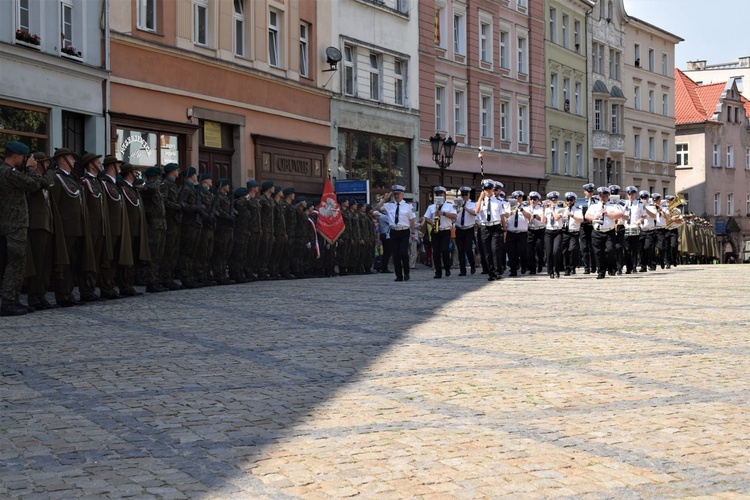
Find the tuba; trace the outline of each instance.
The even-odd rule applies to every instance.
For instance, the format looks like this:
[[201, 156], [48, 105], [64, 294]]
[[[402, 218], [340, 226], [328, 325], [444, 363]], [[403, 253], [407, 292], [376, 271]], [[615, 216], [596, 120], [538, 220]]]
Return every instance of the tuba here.
[[682, 213], [679, 209], [679, 206], [686, 204], [686, 200], [678, 193], [672, 201], [670, 201], [667, 207], [668, 219], [666, 223], [666, 229], [670, 229], [676, 226], [681, 225], [684, 221]]

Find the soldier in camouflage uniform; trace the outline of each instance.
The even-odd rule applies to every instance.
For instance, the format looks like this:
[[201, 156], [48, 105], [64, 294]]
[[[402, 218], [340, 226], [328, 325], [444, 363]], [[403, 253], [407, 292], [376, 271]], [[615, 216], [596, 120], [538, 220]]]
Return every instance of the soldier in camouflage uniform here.
[[261, 186], [261, 196], [259, 200], [261, 227], [261, 238], [259, 246], [258, 259], [258, 278], [262, 280], [266, 280], [270, 279], [270, 273], [271, 265], [270, 263], [274, 240], [274, 202], [272, 198], [273, 195], [274, 185], [272, 181], [265, 181]]
[[29, 215], [28, 217], [27, 194], [37, 190], [41, 186], [42, 178], [26, 165], [26, 156], [31, 152], [25, 144], [18, 142], [10, 142], [5, 145], [5, 159], [0, 166], [0, 235], [4, 243], [2, 250], [5, 258], [5, 263], [2, 284], [2, 304], [0, 308], [0, 316], [24, 315], [31, 310], [21, 304], [19, 300], [26, 265], [26, 253]]
[[274, 240], [272, 254], [269, 260], [269, 272], [274, 279], [282, 279], [280, 267], [285, 257], [284, 252], [287, 239], [284, 215], [280, 202], [282, 195], [282, 187], [276, 184], [274, 187], [273, 205], [274, 215]]
[[182, 286], [186, 288], [194, 288], [202, 286], [197, 277], [197, 262], [198, 250], [203, 224], [203, 210], [198, 190], [202, 189], [198, 183], [197, 170], [191, 166], [185, 171], [182, 209], [183, 213], [181, 227], [179, 254], [178, 265]]
[[230, 180], [225, 178], [221, 178], [217, 180], [216, 191], [216, 199], [215, 203], [216, 209], [216, 227], [214, 241], [214, 249], [211, 263], [213, 278], [220, 285], [226, 285], [234, 283], [227, 276], [227, 265], [233, 244], [235, 219], [236, 215], [234, 195], [230, 192]]
[[239, 187], [233, 191], [235, 216], [232, 248], [228, 263], [229, 275], [229, 279], [237, 283], [244, 283], [250, 280], [249, 275], [245, 275], [245, 265], [249, 233], [249, 220], [250, 216], [248, 198], [249, 190], [245, 187]]
[[100, 269], [110, 267], [113, 256], [107, 207], [102, 182], [98, 177], [102, 174], [103, 166], [100, 160], [101, 156], [90, 153], [85, 153], [80, 163], [85, 172], [81, 180], [84, 190], [84, 195], [89, 223], [88, 228], [92, 242], [94, 271], [86, 274], [85, 279], [81, 279], [79, 286], [81, 301], [86, 302], [95, 302], [100, 299], [94, 292], [99, 275]]
[[362, 227], [358, 211], [358, 204], [356, 200], [350, 200], [349, 210], [352, 229], [351, 240], [352, 248], [348, 265], [350, 274], [362, 274], [360, 267], [364, 244]]
[[365, 244], [363, 258], [363, 265], [365, 274], [371, 274], [373, 273], [372, 269], [374, 264], [375, 254], [375, 247], [376, 239], [375, 226], [372, 217], [372, 206], [363, 204], [360, 208], [360, 213], [364, 228], [364, 236]]
[[197, 279], [205, 286], [212, 286], [218, 283], [210, 277], [210, 264], [213, 253], [216, 222], [217, 197], [210, 191], [213, 185], [213, 181], [210, 174], [204, 172], [199, 175], [199, 186], [197, 193], [201, 200], [201, 216], [203, 220], [203, 225], [201, 235], [198, 244], [199, 250], [196, 261], [196, 267]]
[[352, 232], [350, 215], [349, 210], [349, 199], [344, 199], [340, 201], [340, 210], [344, 224], [344, 230], [337, 241], [336, 252], [336, 259], [340, 275], [344, 276], [348, 275], [348, 267], [350, 250], [352, 246]]
[[135, 173], [137, 168], [126, 162], [121, 165], [120, 171], [121, 177], [120, 186], [122, 193], [130, 231], [130, 241], [133, 257], [133, 266], [120, 266], [120, 283], [119, 292], [121, 296], [138, 296], [143, 294], [134, 289], [136, 267], [149, 266], [151, 260], [149, 247], [148, 232], [143, 201], [140, 196], [139, 189], [134, 184], [136, 180]]
[[180, 172], [178, 163], [170, 163], [164, 166], [165, 177], [159, 188], [164, 200], [167, 228], [166, 228], [162, 258], [158, 265], [159, 275], [158, 279], [162, 287], [171, 290], [178, 290], [182, 286], [174, 281], [174, 270], [178, 260], [184, 197], [185, 193], [185, 183], [180, 184], [176, 182]]
[[309, 277], [309, 271], [305, 267], [305, 256], [307, 251], [306, 244], [307, 217], [304, 213], [307, 203], [306, 199], [303, 195], [295, 199], [294, 214], [295, 239], [294, 244], [293, 273], [298, 277], [304, 278]]
[[295, 191], [294, 187], [288, 187], [282, 190], [283, 196], [279, 202], [283, 213], [285, 229], [284, 251], [280, 264], [279, 273], [282, 278], [289, 279], [296, 277], [292, 270], [293, 263], [299, 262], [299, 257], [298, 250], [299, 242], [296, 227], [296, 217], [294, 205]]
[[161, 188], [161, 170], [157, 167], [150, 167], [145, 171], [146, 182], [140, 193], [143, 200], [148, 231], [149, 246], [151, 257], [150, 265], [146, 274], [147, 292], [157, 293], [169, 290], [160, 284], [161, 271], [159, 267], [162, 263], [166, 241], [167, 224], [165, 200]]
[[247, 201], [248, 217], [248, 231], [245, 258], [243, 268], [243, 273], [246, 279], [250, 281], [255, 281], [259, 274], [258, 268], [260, 247], [262, 240], [262, 229], [260, 199], [260, 187], [257, 181], [253, 179], [249, 179], [246, 184], [248, 191]]

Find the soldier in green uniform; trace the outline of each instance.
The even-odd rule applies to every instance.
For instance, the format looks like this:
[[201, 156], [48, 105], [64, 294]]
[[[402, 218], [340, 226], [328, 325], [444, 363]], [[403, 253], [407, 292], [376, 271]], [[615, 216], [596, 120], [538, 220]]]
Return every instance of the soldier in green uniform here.
[[183, 201], [182, 205], [183, 213], [181, 224], [181, 230], [178, 265], [182, 286], [186, 288], [195, 288], [203, 285], [197, 280], [197, 263], [198, 247], [203, 226], [202, 207], [202, 199], [199, 195], [198, 175], [196, 168], [190, 167], [184, 173]]
[[119, 184], [121, 189], [128, 221], [133, 261], [133, 266], [120, 266], [120, 284], [119, 291], [121, 296], [138, 296], [143, 294], [135, 290], [134, 286], [135, 280], [135, 266], [150, 266], [150, 255], [148, 233], [143, 203], [139, 191], [134, 185], [136, 168], [131, 164], [126, 162], [121, 165], [120, 173], [122, 178]]
[[0, 166], [0, 235], [3, 244], [0, 250], [4, 257], [5, 263], [2, 275], [2, 303], [0, 307], [0, 315], [4, 316], [23, 315], [30, 311], [28, 307], [21, 305], [19, 300], [26, 267], [27, 238], [29, 222], [27, 199], [27, 194], [37, 190], [41, 184], [41, 177], [26, 165], [27, 155], [31, 152], [25, 144], [13, 141], [5, 144], [5, 159]]
[[297, 247], [299, 243], [297, 238], [296, 225], [296, 216], [294, 207], [295, 191], [294, 187], [288, 187], [282, 190], [283, 195], [279, 203], [283, 213], [285, 228], [285, 235], [283, 247], [284, 249], [280, 262], [279, 271], [280, 276], [285, 279], [290, 279], [295, 278], [295, 274], [291, 272], [292, 264], [298, 258]]
[[99, 273], [100, 281], [101, 297], [107, 299], [116, 299], [120, 296], [115, 290], [115, 285], [119, 280], [118, 274], [120, 266], [133, 266], [132, 249], [130, 243], [130, 227], [128, 223], [121, 189], [117, 182], [121, 161], [114, 156], [110, 155], [103, 159], [104, 173], [101, 177], [102, 184], [109, 220], [109, 231], [112, 249], [112, 258], [108, 267], [101, 266]]
[[234, 283], [227, 276], [227, 265], [233, 244], [234, 230], [236, 213], [234, 196], [230, 192], [230, 183], [229, 179], [223, 178], [217, 179], [215, 199], [214, 203], [215, 207], [216, 227], [214, 239], [214, 248], [211, 263], [213, 278], [220, 285], [226, 285]]
[[146, 182], [140, 192], [144, 206], [151, 260], [146, 275], [146, 291], [150, 293], [157, 293], [169, 290], [160, 284], [160, 278], [161, 272], [159, 267], [162, 263], [166, 239], [167, 224], [165, 200], [161, 188], [161, 171], [159, 167], [150, 167], [145, 172]]
[[340, 236], [336, 246], [336, 259], [339, 271], [339, 275], [344, 276], [348, 275], [349, 256], [352, 245], [352, 229], [349, 208], [349, 199], [344, 199], [339, 202], [340, 210], [344, 224], [344, 230]]
[[274, 240], [274, 202], [272, 198], [274, 187], [273, 181], [265, 181], [261, 186], [261, 195], [259, 200], [261, 227], [261, 236], [258, 254], [258, 279], [262, 280], [266, 280], [270, 279], [271, 262], [270, 263]]
[[305, 257], [307, 250], [306, 245], [307, 217], [304, 212], [308, 202], [304, 196], [295, 197], [294, 212], [294, 235], [295, 233], [292, 267], [293, 274], [299, 278], [305, 278], [310, 277], [308, 271], [305, 267]]
[[259, 251], [262, 240], [262, 231], [260, 198], [260, 187], [257, 181], [253, 179], [249, 179], [246, 184], [248, 191], [247, 201], [248, 217], [248, 233], [246, 245], [246, 251], [243, 269], [243, 273], [248, 281], [255, 281], [259, 275], [258, 265], [259, 259]]
[[229, 279], [237, 283], [246, 283], [250, 278], [248, 274], [246, 276], [244, 267], [249, 235], [249, 221], [250, 213], [248, 207], [248, 196], [249, 190], [245, 187], [240, 187], [235, 189], [233, 193], [234, 201], [233, 207], [235, 212], [233, 238], [232, 247], [228, 262], [229, 275]]
[[162, 287], [171, 290], [178, 290], [182, 286], [174, 281], [174, 270], [178, 261], [183, 210], [183, 203], [185, 192], [185, 182], [180, 184], [176, 182], [180, 172], [178, 163], [170, 163], [164, 166], [164, 173], [165, 177], [160, 186], [160, 190], [164, 201], [166, 218], [166, 228], [164, 242], [164, 249], [161, 260], [158, 265], [159, 281]]
[[361, 256], [363, 252], [364, 242], [363, 240], [361, 223], [358, 211], [358, 205], [357, 201], [352, 199], [349, 205], [350, 219], [352, 228], [351, 239], [352, 249], [350, 253], [349, 268], [349, 274], [362, 274], [360, 268]]
[[274, 213], [274, 240], [271, 258], [269, 262], [270, 267], [269, 271], [273, 279], [282, 279], [281, 265], [285, 258], [284, 251], [285, 253], [287, 239], [286, 230], [286, 223], [281, 203], [281, 199], [283, 195], [281, 185], [274, 185], [274, 194], [272, 199], [274, 203], [273, 207]]
[[98, 178], [102, 174], [103, 166], [100, 159], [103, 156], [92, 153], [85, 153], [82, 158], [80, 164], [84, 171], [81, 183], [84, 189], [84, 196], [89, 223], [88, 228], [92, 244], [94, 271], [86, 273], [85, 279], [81, 279], [79, 283], [80, 300], [84, 302], [97, 302], [100, 298], [94, 293], [101, 269], [110, 266], [113, 257], [112, 244], [109, 226], [109, 219], [102, 181]]
[[214, 247], [214, 240], [216, 225], [216, 198], [211, 189], [213, 185], [213, 180], [210, 173], [205, 172], [198, 175], [199, 185], [197, 193], [201, 200], [201, 216], [203, 220], [203, 225], [200, 239], [198, 243], [199, 251], [196, 260], [198, 281], [205, 286], [212, 286], [217, 284], [215, 280], [210, 277], [210, 265]]
[[360, 212], [364, 229], [364, 236], [365, 246], [362, 260], [365, 274], [371, 274], [373, 273], [372, 269], [374, 264], [375, 254], [375, 226], [372, 217], [372, 206], [363, 204], [360, 208]]

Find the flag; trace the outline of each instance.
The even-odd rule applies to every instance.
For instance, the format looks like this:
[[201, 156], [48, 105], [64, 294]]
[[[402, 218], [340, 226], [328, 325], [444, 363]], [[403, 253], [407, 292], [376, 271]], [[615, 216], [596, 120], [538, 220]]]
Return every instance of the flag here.
[[320, 204], [317, 208], [318, 213], [317, 226], [318, 233], [330, 244], [334, 244], [344, 231], [345, 227], [338, 202], [331, 183], [329, 179], [326, 179]]

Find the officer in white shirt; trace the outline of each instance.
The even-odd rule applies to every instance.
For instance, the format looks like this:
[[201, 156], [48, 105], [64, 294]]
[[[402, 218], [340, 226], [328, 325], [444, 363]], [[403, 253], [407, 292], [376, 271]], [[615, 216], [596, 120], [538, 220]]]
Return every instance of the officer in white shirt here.
[[528, 202], [523, 201], [524, 195], [524, 191], [516, 191], [511, 194], [511, 198], [517, 201], [517, 205], [512, 209], [507, 220], [507, 229], [505, 235], [505, 245], [507, 252], [510, 272], [509, 276], [513, 277], [518, 276], [519, 265], [522, 274], [526, 274], [527, 258], [528, 234], [529, 219], [531, 218], [531, 213]]
[[625, 228], [624, 251], [626, 274], [637, 272], [637, 263], [639, 255], [640, 237], [640, 227], [646, 215], [643, 205], [638, 198], [638, 192], [635, 186], [628, 186], [626, 189], [628, 199], [626, 203], [627, 218], [625, 221]]
[[466, 276], [466, 262], [468, 261], [470, 268], [471, 274], [475, 274], [476, 270], [474, 249], [473, 251], [475, 240], [475, 229], [476, 203], [470, 199], [471, 187], [464, 186], [459, 189], [462, 201], [461, 207], [457, 212], [457, 216], [455, 224], [456, 230], [456, 234], [455, 239], [458, 252], [458, 258], [460, 270], [459, 276]]
[[[658, 209], [650, 199], [650, 193], [645, 190], [639, 191], [639, 198], [646, 215], [641, 222], [640, 229], [640, 256], [639, 263], [640, 265], [639, 272], [646, 272], [648, 268], [651, 268], [654, 259], [653, 255], [655, 246], [655, 221], [658, 214]], [[654, 266], [651, 270], [655, 270]]]
[[[592, 241], [592, 235], [593, 227], [590, 221], [584, 219], [580, 232], [580, 248], [584, 270], [584, 274], [589, 274], [596, 271], [596, 266], [593, 252]], [[582, 210], [585, 217], [589, 206], [593, 205], [597, 201], [593, 194], [596, 192], [596, 186], [592, 183], [583, 184], [584, 198], [582, 205]]]
[[405, 188], [400, 185], [394, 185], [390, 194], [379, 202], [375, 209], [381, 212], [386, 211], [391, 222], [390, 235], [396, 277], [394, 281], [409, 281], [410, 277], [409, 256], [409, 246], [410, 240], [416, 240], [415, 215], [411, 204], [403, 200]]
[[480, 226], [479, 232], [481, 244], [484, 246], [488, 269], [488, 280], [493, 281], [501, 279], [500, 269], [502, 264], [501, 244], [503, 227], [505, 219], [504, 207], [500, 200], [495, 197], [493, 191], [496, 184], [492, 181], [487, 179], [482, 182], [482, 192], [477, 200], [476, 209], [476, 216]]
[[543, 217], [541, 221], [545, 223], [545, 230], [544, 243], [548, 274], [552, 278], [559, 278], [563, 262], [562, 251], [562, 229], [563, 223], [562, 219], [563, 215], [558, 208], [559, 192], [553, 191], [547, 194], [547, 200], [544, 205]]
[[679, 224], [681, 224], [681, 214], [678, 215], [679, 207], [677, 207], [674, 214], [670, 213], [669, 206], [675, 199], [675, 195], [666, 195], [665, 200], [667, 206], [664, 210], [667, 217], [667, 224], [671, 219], [672, 223], [666, 230], [665, 234], [666, 262], [666, 268], [668, 269], [673, 265], [677, 268], [679, 255], [678, 251], [679, 241]]
[[495, 187], [494, 192], [496, 197], [500, 202], [501, 206], [501, 210], [504, 216], [502, 235], [500, 242], [500, 253], [501, 257], [500, 261], [501, 263], [498, 271], [500, 275], [504, 274], [506, 269], [507, 257], [505, 242], [505, 232], [507, 225], [507, 221], [510, 215], [510, 204], [506, 198], [506, 194], [503, 190], [504, 186], [501, 182], [495, 180]]
[[527, 248], [528, 266], [531, 276], [541, 272], [544, 264], [544, 244], [545, 224], [543, 221], [543, 214], [544, 210], [541, 204], [541, 195], [535, 191], [529, 192], [529, 200], [530, 204], [529, 209], [531, 216], [528, 229], [528, 243]]
[[433, 259], [435, 267], [435, 273], [434, 278], [438, 279], [442, 278], [443, 269], [445, 269], [445, 275], [450, 276], [451, 259], [450, 252], [451, 231], [453, 223], [456, 220], [457, 216], [453, 203], [446, 200], [446, 188], [442, 186], [438, 186], [434, 188], [434, 194], [436, 203], [431, 204], [427, 209], [424, 215], [425, 225], [427, 220], [433, 221], [431, 239], [433, 250]]
[[652, 193], [651, 197], [657, 210], [657, 215], [655, 219], [655, 246], [653, 266], [654, 270], [657, 264], [663, 269], [665, 268], [666, 258], [666, 223], [668, 215], [666, 211], [666, 206], [662, 204], [662, 196], [658, 193]]
[[597, 191], [599, 196], [599, 202], [592, 205], [587, 210], [585, 218], [593, 223], [592, 242], [595, 255], [597, 271], [597, 279], [605, 278], [608, 270], [613, 276], [615, 263], [615, 231], [616, 221], [625, 217], [623, 210], [619, 205], [609, 201], [609, 187], [599, 187]]
[[[616, 225], [615, 234], [615, 255], [616, 262], [615, 266], [616, 274], [621, 275], [624, 264], [624, 250], [625, 226], [622, 221], [618, 220]], [[621, 199], [620, 194], [621, 189], [619, 185], [614, 184], [609, 186], [610, 194], [610, 201], [619, 204], [622, 208], [624, 212], [627, 207], [625, 201]]]
[[562, 246], [564, 275], [569, 276], [575, 273], [576, 268], [579, 257], [580, 232], [581, 224], [584, 219], [583, 213], [580, 206], [576, 206], [577, 196], [574, 192], [567, 192], [565, 195], [566, 210], [563, 215], [563, 229]]

